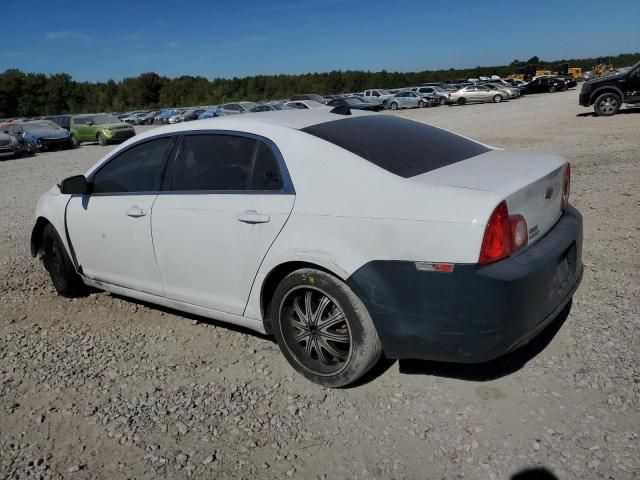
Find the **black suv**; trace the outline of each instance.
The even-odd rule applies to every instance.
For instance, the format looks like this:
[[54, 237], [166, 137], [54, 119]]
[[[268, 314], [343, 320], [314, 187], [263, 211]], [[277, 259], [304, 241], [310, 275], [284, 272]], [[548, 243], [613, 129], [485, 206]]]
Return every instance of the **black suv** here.
[[633, 104], [640, 103], [640, 61], [622, 73], [595, 79], [585, 82], [582, 87], [579, 98], [579, 104], [586, 107], [593, 105], [596, 115], [601, 116], [610, 116], [615, 114], [620, 110], [622, 103]]

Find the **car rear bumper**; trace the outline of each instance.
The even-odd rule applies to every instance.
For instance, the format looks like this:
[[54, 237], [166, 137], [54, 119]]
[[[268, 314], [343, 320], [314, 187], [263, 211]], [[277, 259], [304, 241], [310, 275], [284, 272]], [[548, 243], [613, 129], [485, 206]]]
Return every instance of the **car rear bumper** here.
[[456, 264], [452, 273], [440, 273], [417, 270], [415, 262], [399, 261], [373, 261], [363, 266], [349, 278], [348, 283], [365, 304], [372, 317], [387, 357], [403, 359], [422, 359], [461, 363], [478, 363], [492, 360], [525, 344], [552, 322], [571, 299], [582, 278], [582, 217], [577, 210], [570, 206], [550, 232], [522, 253], [486, 266]]

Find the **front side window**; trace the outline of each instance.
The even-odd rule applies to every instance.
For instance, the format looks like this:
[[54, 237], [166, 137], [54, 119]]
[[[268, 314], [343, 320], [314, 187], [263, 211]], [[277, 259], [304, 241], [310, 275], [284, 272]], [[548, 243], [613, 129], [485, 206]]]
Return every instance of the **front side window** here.
[[153, 192], [160, 191], [164, 170], [165, 161], [173, 140], [170, 136], [149, 141], [135, 146], [119, 154], [108, 162], [93, 175], [93, 193]]
[[172, 191], [225, 191], [254, 190], [282, 190], [283, 183], [277, 160], [271, 148], [263, 142], [246, 137], [226, 135], [191, 135], [185, 136], [175, 163], [171, 185]]

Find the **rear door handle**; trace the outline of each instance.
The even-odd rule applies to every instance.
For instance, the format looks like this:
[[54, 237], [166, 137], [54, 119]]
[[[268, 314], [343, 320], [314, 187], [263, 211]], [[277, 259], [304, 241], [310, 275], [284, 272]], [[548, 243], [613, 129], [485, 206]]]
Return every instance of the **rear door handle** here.
[[238, 214], [237, 217], [238, 221], [245, 223], [253, 224], [262, 223], [266, 223], [270, 221], [270, 216], [265, 214], [260, 214], [254, 210], [249, 210]]
[[125, 212], [127, 216], [129, 216], [135, 218], [142, 217], [146, 215], [146, 211], [140, 207], [134, 206], [132, 207], [131, 207]]

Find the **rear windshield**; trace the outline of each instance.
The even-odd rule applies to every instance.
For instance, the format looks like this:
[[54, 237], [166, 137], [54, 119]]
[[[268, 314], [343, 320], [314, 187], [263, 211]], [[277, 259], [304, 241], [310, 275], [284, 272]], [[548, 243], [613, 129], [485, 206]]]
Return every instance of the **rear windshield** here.
[[419, 175], [488, 152], [488, 148], [480, 144], [444, 130], [425, 124], [393, 116], [381, 115], [374, 115], [351, 118], [347, 118], [319, 124], [302, 129], [305, 132], [337, 145], [394, 174], [407, 178]]

